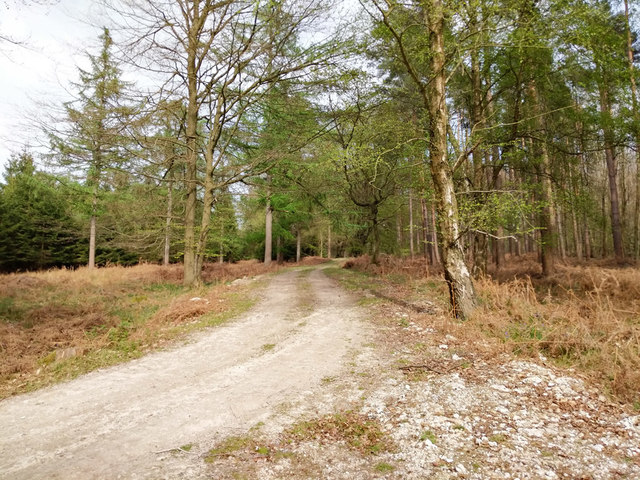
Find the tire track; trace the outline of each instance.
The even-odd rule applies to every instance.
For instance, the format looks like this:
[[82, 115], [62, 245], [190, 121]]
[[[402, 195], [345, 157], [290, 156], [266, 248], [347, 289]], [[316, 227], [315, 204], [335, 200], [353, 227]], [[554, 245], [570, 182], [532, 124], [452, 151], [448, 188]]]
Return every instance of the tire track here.
[[157, 352], [123, 365], [92, 373], [68, 383], [0, 402], [0, 479], [194, 478], [198, 476], [198, 461], [182, 466], [174, 460], [160, 463], [157, 453], [189, 443], [210, 444], [222, 436], [244, 431], [274, 415], [279, 404], [300, 399], [318, 386], [322, 379], [340, 372], [345, 354], [362, 343], [364, 331], [359, 321], [361, 315], [352, 298], [337, 287], [319, 269], [315, 269], [303, 280], [300, 271], [289, 271], [272, 279], [261, 300], [250, 312], [234, 322], [205, 332], [186, 345], [167, 351]]

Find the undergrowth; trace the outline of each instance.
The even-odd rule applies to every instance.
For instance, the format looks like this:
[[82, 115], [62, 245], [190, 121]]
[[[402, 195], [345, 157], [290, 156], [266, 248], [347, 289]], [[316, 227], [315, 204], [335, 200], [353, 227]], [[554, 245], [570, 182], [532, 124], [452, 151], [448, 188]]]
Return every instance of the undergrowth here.
[[[529, 257], [517, 257], [510, 260], [501, 271], [475, 280], [479, 306], [472, 318], [464, 323], [433, 317], [434, 326], [469, 340], [472, 345], [477, 338], [489, 339], [493, 349], [531, 358], [549, 358], [559, 366], [575, 368], [600, 382], [608, 393], [623, 401], [640, 405], [638, 386], [640, 382], [640, 270], [636, 268], [618, 268], [594, 265], [558, 265], [556, 275], [544, 278], [535, 269], [536, 263]], [[426, 299], [436, 302], [443, 311], [448, 309], [447, 288], [440, 270], [433, 267], [425, 268], [423, 259], [403, 260], [384, 256], [378, 265], [372, 265], [366, 256], [347, 261], [342, 272], [329, 271], [349, 288], [357, 288], [361, 284], [365, 290], [384, 290], [387, 296], [403, 301], [416, 302]]]
[[73, 378], [89, 371], [136, 358], [196, 329], [220, 324], [252, 306], [252, 296], [247, 293], [248, 285], [228, 285], [231, 280], [277, 270], [277, 265], [266, 269], [261, 263], [248, 261], [235, 264], [214, 264], [205, 266], [203, 276], [206, 283], [202, 288], [188, 289], [182, 286], [182, 265], [162, 266], [146, 264], [133, 267], [111, 267], [95, 269], [60, 270], [0, 276], [0, 398], [31, 390], [59, 381]]

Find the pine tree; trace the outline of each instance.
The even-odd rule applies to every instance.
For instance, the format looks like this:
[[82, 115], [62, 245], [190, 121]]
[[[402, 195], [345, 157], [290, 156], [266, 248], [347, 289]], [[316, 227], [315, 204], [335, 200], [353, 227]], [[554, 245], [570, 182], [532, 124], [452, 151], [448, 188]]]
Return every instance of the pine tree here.
[[49, 131], [53, 149], [61, 166], [71, 169], [82, 176], [82, 180], [91, 192], [89, 256], [88, 264], [89, 268], [94, 268], [96, 255], [96, 225], [100, 212], [100, 192], [106, 187], [107, 179], [106, 173], [111, 169], [123, 168], [126, 158], [123, 148], [126, 142], [125, 132], [133, 112], [133, 108], [126, 104], [126, 91], [128, 86], [121, 78], [121, 72], [112, 52], [113, 42], [108, 29], [105, 27], [99, 38], [102, 46], [99, 55], [86, 54], [91, 64], [89, 70], [79, 69], [79, 83], [73, 85], [77, 90], [75, 99], [65, 104], [66, 128], [62, 131]]
[[32, 155], [26, 151], [10, 159], [5, 176], [5, 184], [0, 186], [0, 271], [31, 270], [62, 266], [77, 265], [83, 258], [77, 247], [81, 244], [81, 233], [75, 220], [68, 201], [61, 188], [52, 176], [36, 171]]

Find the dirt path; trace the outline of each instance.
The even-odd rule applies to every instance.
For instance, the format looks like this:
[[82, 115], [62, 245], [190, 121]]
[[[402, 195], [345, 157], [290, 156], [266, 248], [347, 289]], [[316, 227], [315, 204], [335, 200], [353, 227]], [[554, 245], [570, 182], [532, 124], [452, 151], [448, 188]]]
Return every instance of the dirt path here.
[[201, 475], [202, 461], [190, 461], [167, 454], [168, 450], [192, 443], [210, 444], [220, 437], [244, 431], [274, 415], [284, 402], [293, 403], [314, 395], [323, 379], [339, 373], [348, 355], [362, 344], [366, 332], [359, 320], [361, 314], [351, 298], [327, 279], [319, 268], [310, 272], [293, 271], [274, 277], [257, 306], [242, 318], [228, 325], [207, 331], [183, 346], [154, 354], [121, 366], [91, 373], [74, 381], [30, 394], [8, 399], [0, 403], [0, 479], [195, 478]]

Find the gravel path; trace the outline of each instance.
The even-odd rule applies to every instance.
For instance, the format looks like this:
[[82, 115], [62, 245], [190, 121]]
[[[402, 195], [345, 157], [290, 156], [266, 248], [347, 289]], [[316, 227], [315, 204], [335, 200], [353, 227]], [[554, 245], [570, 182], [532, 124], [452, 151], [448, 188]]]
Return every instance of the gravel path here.
[[[637, 411], [611, 402], [594, 386], [540, 358], [540, 362], [527, 361], [479, 347], [485, 340], [456, 338], [440, 328], [448, 323], [435, 306], [426, 314], [364, 294], [368, 308], [355, 306], [354, 299], [328, 279], [320, 269], [289, 271], [273, 278], [254, 310], [226, 326], [202, 332], [188, 344], [114, 368], [93, 373], [72, 382], [0, 402], [0, 479], [214, 479], [305, 480], [442, 479], [534, 479], [640, 479], [640, 416]], [[341, 432], [329, 431], [319, 438], [292, 439], [287, 433], [289, 425], [347, 411], [354, 412], [369, 422], [375, 422], [395, 447], [374, 455], [359, 453], [340, 439]], [[206, 453], [230, 435], [249, 437], [267, 448], [268, 454], [248, 446], [211, 458]]]
[[197, 442], [210, 443], [221, 437], [246, 430], [271, 416], [283, 402], [295, 402], [310, 394], [328, 377], [340, 372], [346, 355], [362, 342], [363, 329], [359, 319], [361, 314], [351, 298], [327, 279], [319, 268], [311, 272], [296, 270], [274, 277], [257, 306], [245, 316], [225, 326], [206, 331], [183, 346], [153, 354], [121, 366], [94, 372], [71, 382], [0, 402], [0, 479], [194, 478], [202, 473], [202, 461], [187, 462], [165, 452], [183, 445]]

